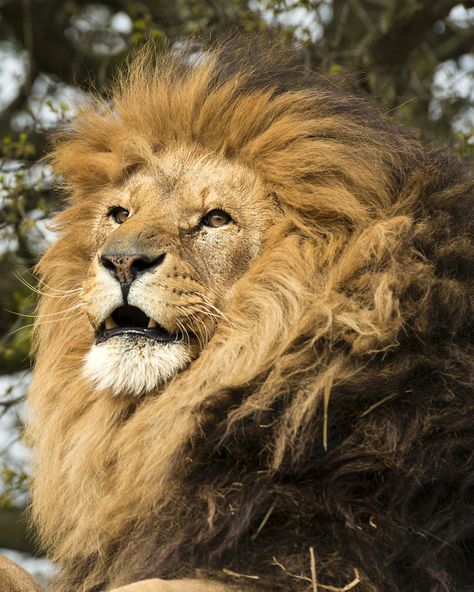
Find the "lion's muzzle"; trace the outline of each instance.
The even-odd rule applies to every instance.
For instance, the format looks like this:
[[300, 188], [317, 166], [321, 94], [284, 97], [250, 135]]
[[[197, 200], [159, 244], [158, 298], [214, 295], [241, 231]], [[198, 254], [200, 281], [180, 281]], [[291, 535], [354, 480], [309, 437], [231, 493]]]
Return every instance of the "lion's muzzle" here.
[[132, 254], [110, 253], [101, 254], [100, 262], [120, 284], [125, 301], [131, 285], [137, 278], [137, 277], [145, 272], [152, 271], [162, 263], [166, 254], [162, 253], [157, 256], [152, 256], [144, 254]]
[[114, 337], [118, 336], [131, 337], [144, 337], [162, 343], [166, 343], [182, 341], [185, 337], [189, 340], [195, 336], [187, 332], [186, 334], [177, 332], [174, 333], [167, 330], [155, 320], [151, 318], [139, 308], [135, 306], [125, 305], [117, 308], [111, 314], [99, 328], [96, 334], [96, 344], [102, 343]]

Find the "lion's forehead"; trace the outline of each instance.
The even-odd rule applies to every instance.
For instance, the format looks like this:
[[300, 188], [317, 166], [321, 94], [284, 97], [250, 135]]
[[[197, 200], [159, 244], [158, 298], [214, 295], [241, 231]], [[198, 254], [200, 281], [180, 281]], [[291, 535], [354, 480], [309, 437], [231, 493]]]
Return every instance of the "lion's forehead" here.
[[184, 219], [219, 203], [240, 210], [251, 207], [259, 202], [260, 192], [254, 190], [258, 183], [255, 173], [238, 163], [230, 163], [222, 160], [215, 156], [197, 154], [191, 150], [181, 148], [165, 153], [153, 163], [138, 168], [137, 172], [118, 189], [123, 194], [120, 196], [136, 208], [150, 206], [164, 216], [169, 215], [172, 221], [179, 222], [178, 214]]

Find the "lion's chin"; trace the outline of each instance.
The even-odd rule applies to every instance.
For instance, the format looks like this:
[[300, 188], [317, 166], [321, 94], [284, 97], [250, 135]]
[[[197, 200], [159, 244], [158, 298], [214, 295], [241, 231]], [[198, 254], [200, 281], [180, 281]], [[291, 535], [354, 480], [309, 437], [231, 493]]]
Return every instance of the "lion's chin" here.
[[190, 345], [182, 342], [158, 343], [147, 338], [116, 336], [93, 346], [85, 358], [84, 374], [97, 390], [111, 390], [114, 395], [125, 395], [140, 396], [156, 389], [186, 367], [193, 357]]

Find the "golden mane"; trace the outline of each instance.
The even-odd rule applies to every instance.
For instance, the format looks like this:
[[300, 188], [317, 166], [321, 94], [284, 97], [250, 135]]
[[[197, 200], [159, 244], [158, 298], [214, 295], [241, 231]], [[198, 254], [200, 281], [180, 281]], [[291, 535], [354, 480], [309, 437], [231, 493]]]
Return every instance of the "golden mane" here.
[[[435, 266], [418, 244], [430, 222], [423, 220], [427, 195], [459, 195], [469, 187], [461, 168], [423, 150], [417, 141], [380, 117], [376, 110], [321, 77], [296, 75], [283, 64], [224, 47], [199, 56], [176, 50], [154, 61], [147, 55], [137, 58], [110, 94], [110, 101], [95, 101], [81, 110], [71, 128], [59, 134], [50, 160], [69, 193], [69, 205], [55, 220], [60, 237], [38, 264], [45, 292], [39, 305], [36, 332], [36, 367], [30, 394], [30, 437], [36, 450], [32, 511], [42, 542], [67, 572], [61, 590], [95, 590], [97, 585], [128, 583], [133, 567], [125, 575], [111, 559], [119, 547], [124, 558], [153, 521], [155, 538], [141, 548], [143, 556], [189, 522], [188, 500], [191, 495], [213, 530], [216, 519], [217, 489], [205, 484], [192, 490], [186, 480], [203, 458], [196, 445], [213, 425], [217, 435], [213, 447], [238, 440], [243, 425], [264, 425], [259, 463], [267, 478], [299, 468], [310, 453], [336, 450], [350, 421], [336, 410], [350, 408], [358, 421], [363, 415], [369, 436], [373, 410], [402, 393], [394, 366], [408, 373], [414, 359], [396, 355], [407, 335], [417, 332], [426, 342], [434, 316], [429, 304], [435, 279]], [[252, 168], [285, 213], [284, 222], [271, 230], [263, 254], [234, 287], [234, 297], [209, 344], [192, 366], [167, 384], [159, 395], [136, 400], [106, 396], [91, 389], [81, 374], [82, 361], [93, 337], [85, 316], [74, 308], [95, 245], [91, 223], [97, 191], [124, 178], [132, 166], [149, 161], [162, 149], [186, 144]], [[445, 308], [457, 297], [465, 312], [467, 300], [453, 278], [449, 280]], [[350, 385], [365, 384], [375, 364], [381, 389], [350, 391]], [[461, 237], [443, 247], [456, 255], [463, 249]], [[451, 317], [446, 322], [453, 336], [464, 321]], [[449, 165], [451, 172], [445, 177], [438, 172]], [[384, 369], [382, 359], [394, 361]]]

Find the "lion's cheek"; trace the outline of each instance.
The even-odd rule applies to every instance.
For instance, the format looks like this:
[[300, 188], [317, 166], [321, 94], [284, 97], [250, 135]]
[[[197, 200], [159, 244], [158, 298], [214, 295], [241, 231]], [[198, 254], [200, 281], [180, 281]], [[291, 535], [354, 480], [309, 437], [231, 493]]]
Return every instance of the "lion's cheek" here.
[[111, 313], [116, 308], [122, 304], [123, 298], [119, 285], [105, 270], [98, 268], [94, 268], [87, 279], [84, 283], [82, 300], [84, 304], [85, 310], [93, 329], [96, 330], [99, 326]]
[[244, 275], [261, 252], [263, 244], [263, 234], [259, 228], [250, 230], [238, 227], [223, 231], [220, 235], [209, 233], [205, 234], [191, 246], [183, 249], [183, 256], [189, 263], [202, 284], [208, 288], [213, 294], [224, 298], [236, 281]]

